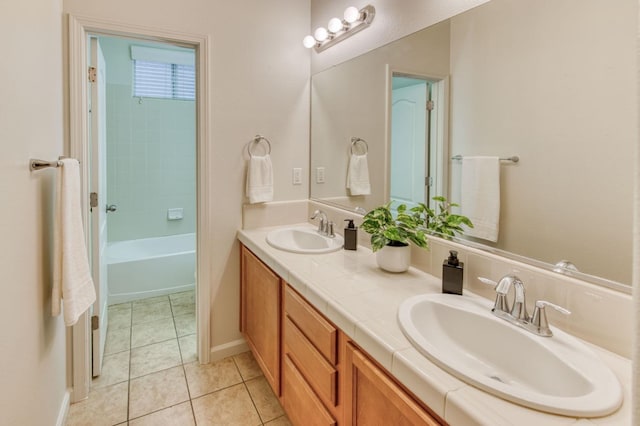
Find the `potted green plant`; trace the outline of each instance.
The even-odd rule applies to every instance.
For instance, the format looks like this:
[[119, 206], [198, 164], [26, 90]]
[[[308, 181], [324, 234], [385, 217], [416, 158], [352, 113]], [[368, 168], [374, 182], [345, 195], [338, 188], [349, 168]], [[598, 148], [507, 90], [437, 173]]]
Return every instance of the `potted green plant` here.
[[450, 207], [457, 206], [453, 203], [448, 203], [444, 197], [434, 197], [433, 199], [439, 203], [437, 212], [422, 203], [408, 209], [404, 203], [397, 206], [395, 217], [391, 209], [391, 202], [373, 209], [365, 215], [361, 227], [366, 232], [370, 234], [372, 250], [376, 253], [376, 260], [382, 269], [392, 272], [403, 272], [407, 270], [410, 264], [410, 242], [421, 248], [428, 249], [427, 233], [433, 234], [437, 233], [447, 236], [452, 236], [458, 233], [463, 233], [461, 223], [473, 228], [471, 221], [463, 215], [450, 214]]

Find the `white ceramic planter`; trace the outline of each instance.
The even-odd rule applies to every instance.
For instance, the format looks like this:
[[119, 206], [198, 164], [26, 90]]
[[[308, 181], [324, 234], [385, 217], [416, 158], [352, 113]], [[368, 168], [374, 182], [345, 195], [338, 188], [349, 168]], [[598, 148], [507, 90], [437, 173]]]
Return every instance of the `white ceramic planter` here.
[[399, 273], [407, 271], [410, 265], [411, 257], [410, 245], [402, 246], [390, 246], [388, 245], [376, 252], [376, 260], [380, 268], [389, 272]]

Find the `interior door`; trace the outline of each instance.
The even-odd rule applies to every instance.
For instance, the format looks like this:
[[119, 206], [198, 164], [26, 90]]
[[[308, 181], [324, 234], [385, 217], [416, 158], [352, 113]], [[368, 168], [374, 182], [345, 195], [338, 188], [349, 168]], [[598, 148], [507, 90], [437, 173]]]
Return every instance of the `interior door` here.
[[419, 203], [424, 203], [426, 194], [425, 188], [427, 173], [426, 169], [427, 141], [427, 82], [422, 80], [415, 80], [414, 84], [392, 90], [391, 145], [391, 173], [390, 200], [405, 204], [410, 208]]
[[104, 57], [97, 37], [90, 37], [90, 57], [91, 65], [89, 83], [90, 151], [90, 192], [96, 194], [89, 198], [93, 198], [90, 216], [91, 226], [91, 251], [92, 275], [97, 296], [93, 307], [92, 326], [92, 373], [94, 377], [100, 375], [106, 339], [108, 318], [107, 303], [108, 296], [107, 283], [106, 246], [107, 242], [106, 177], [106, 67]]

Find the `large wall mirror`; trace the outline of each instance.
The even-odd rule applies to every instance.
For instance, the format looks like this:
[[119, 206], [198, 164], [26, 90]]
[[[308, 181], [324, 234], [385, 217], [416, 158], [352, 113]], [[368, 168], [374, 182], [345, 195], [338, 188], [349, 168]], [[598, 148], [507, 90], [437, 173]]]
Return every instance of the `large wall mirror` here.
[[[442, 195], [459, 203], [462, 163], [451, 158], [455, 156], [519, 156], [519, 163], [503, 162], [500, 168], [500, 213], [498, 241], [468, 240], [551, 265], [563, 259], [571, 261], [581, 272], [628, 285], [631, 279], [633, 175], [635, 146], [637, 141], [636, 57], [637, 1], [621, 0], [614, 5], [598, 0], [493, 0], [485, 4], [312, 76], [311, 163], [310, 198], [353, 211], [357, 207], [367, 210], [391, 200]], [[366, 153], [369, 175], [368, 189], [354, 192], [347, 187], [349, 160]], [[398, 130], [415, 135], [409, 128], [420, 118], [425, 131], [417, 138], [426, 142], [394, 147]], [[400, 103], [398, 94], [422, 83], [415, 105], [426, 104], [434, 107], [418, 109], [405, 99]], [[352, 145], [354, 136], [367, 142]]]

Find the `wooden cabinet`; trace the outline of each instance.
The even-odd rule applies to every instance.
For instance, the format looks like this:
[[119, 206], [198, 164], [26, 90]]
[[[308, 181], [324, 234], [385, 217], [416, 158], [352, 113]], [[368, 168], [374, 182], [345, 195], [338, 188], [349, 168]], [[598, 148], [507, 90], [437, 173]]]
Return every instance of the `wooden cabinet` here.
[[344, 334], [244, 246], [241, 246], [241, 330], [257, 361], [282, 404], [292, 424], [296, 426], [375, 425], [418, 425], [431, 426], [443, 424], [380, 367], [375, 364], [363, 351], [350, 342]]
[[349, 342], [346, 349], [345, 376], [345, 405], [344, 422], [345, 426], [360, 425], [379, 425], [412, 426], [422, 425], [429, 426], [442, 425], [439, 421], [431, 415], [406, 392], [400, 387], [381, 369], [377, 366], [360, 350]]
[[280, 277], [273, 272], [265, 265], [250, 251], [242, 245], [241, 250], [241, 321], [240, 328], [256, 360], [276, 395], [280, 396], [281, 316], [281, 299], [282, 285]]

